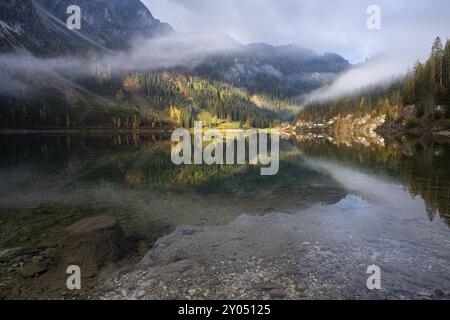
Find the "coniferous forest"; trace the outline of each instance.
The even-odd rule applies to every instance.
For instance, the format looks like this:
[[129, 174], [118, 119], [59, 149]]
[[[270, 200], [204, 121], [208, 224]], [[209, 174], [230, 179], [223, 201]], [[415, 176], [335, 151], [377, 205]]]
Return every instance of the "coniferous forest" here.
[[299, 114], [298, 118], [307, 120], [328, 119], [340, 115], [352, 114], [359, 117], [369, 114], [374, 115], [386, 114], [388, 120], [397, 119], [407, 106], [414, 106], [414, 111], [408, 120], [411, 125], [418, 123], [420, 119], [450, 119], [450, 39], [444, 46], [439, 36], [433, 43], [431, 54], [427, 61], [423, 62], [417, 61], [413, 69], [403, 77], [395, 80], [389, 85], [372, 86], [368, 88], [362, 88], [355, 93], [330, 100], [309, 103]]
[[182, 126], [189, 128], [193, 126], [194, 121], [203, 120], [206, 124], [215, 126], [222, 125], [237, 127], [269, 127], [278, 123], [280, 118], [291, 118], [298, 109], [295, 102], [285, 102], [265, 97], [266, 104], [262, 105], [244, 91], [218, 81], [210, 81], [194, 76], [169, 73], [149, 72], [130, 73], [119, 77], [105, 75], [100, 71], [95, 78], [74, 79], [89, 90], [100, 93], [101, 97], [72, 91], [75, 97], [68, 101], [65, 90], [43, 89], [31, 95], [25, 91], [23, 96], [2, 97], [2, 107], [0, 111], [0, 127], [8, 129], [20, 128], [33, 129], [66, 129], [89, 128], [138, 129]]

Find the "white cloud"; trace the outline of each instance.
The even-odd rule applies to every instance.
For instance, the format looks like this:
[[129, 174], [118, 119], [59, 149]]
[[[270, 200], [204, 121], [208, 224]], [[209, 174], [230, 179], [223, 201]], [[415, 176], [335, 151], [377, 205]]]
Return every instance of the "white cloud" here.
[[[324, 99], [344, 94], [366, 86], [389, 82], [389, 80], [407, 71], [417, 59], [424, 60], [428, 57], [432, 42], [437, 35], [441, 36], [444, 40], [450, 36], [450, 1], [446, 0], [423, 1], [419, 0], [344, 0], [340, 1], [328, 0], [195, 0], [142, 0], [157, 17], [171, 24], [180, 32], [202, 31], [206, 30], [226, 33], [242, 42], [265, 42], [273, 44], [295, 43], [320, 52], [328, 51], [340, 54], [353, 63], [358, 63], [381, 54], [383, 58], [374, 59], [371, 63], [349, 71], [337, 79], [331, 86], [311, 94], [308, 98]], [[369, 30], [366, 23], [368, 16], [366, 11], [369, 5], [378, 5], [381, 9], [381, 30]]]
[[[433, 39], [437, 34], [445, 38], [450, 35], [450, 20], [448, 16], [450, 5], [449, 0], [436, 0], [427, 2], [420, 0], [376, 0], [344, 0], [340, 1], [328, 0], [201, 0], [142, 0], [158, 18], [171, 24], [180, 32], [201, 32], [206, 31], [226, 33], [243, 43], [254, 42], [267, 42], [273, 44], [297, 43], [317, 51], [329, 51], [341, 54], [353, 62], [358, 62], [382, 52], [400, 49], [422, 59], [428, 52]], [[378, 31], [369, 31], [366, 26], [367, 17], [366, 8], [373, 3], [382, 9], [382, 29]]]
[[383, 85], [388, 84], [393, 81], [404, 75], [405, 71], [410, 67], [407, 61], [400, 56], [380, 56], [365, 63], [346, 72], [340, 76], [330, 85], [317, 90], [308, 95], [305, 99], [307, 101], [324, 101], [350, 94], [351, 94], [360, 89], [378, 85]]

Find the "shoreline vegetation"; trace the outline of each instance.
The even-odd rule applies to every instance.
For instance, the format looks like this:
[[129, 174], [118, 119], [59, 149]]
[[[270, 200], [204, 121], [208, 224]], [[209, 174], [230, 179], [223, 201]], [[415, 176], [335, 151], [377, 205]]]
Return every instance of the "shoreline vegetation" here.
[[[409, 134], [418, 136], [436, 134], [449, 136], [450, 124], [450, 39], [444, 45], [438, 36], [434, 41], [430, 56], [424, 64], [417, 60], [413, 70], [409, 71], [404, 77], [395, 79], [388, 85], [380, 85], [363, 88], [354, 93], [335, 97], [325, 100], [313, 101], [307, 104], [294, 121], [294, 126], [302, 130], [311, 128], [315, 130], [326, 127], [331, 127], [339, 131], [347, 128], [354, 130], [362, 127], [366, 127], [384, 135], [396, 135]], [[371, 120], [384, 117], [384, 121], [373, 128]]]

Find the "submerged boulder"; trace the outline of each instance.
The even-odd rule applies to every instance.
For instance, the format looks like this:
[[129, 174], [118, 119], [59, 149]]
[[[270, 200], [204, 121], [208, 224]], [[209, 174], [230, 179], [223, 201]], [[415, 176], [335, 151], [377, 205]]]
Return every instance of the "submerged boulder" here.
[[115, 218], [108, 216], [98, 216], [96, 217], [84, 219], [68, 227], [67, 230], [68, 234], [64, 241], [59, 246], [59, 257], [60, 263], [66, 266], [73, 265], [79, 266], [85, 275], [94, 274], [106, 264], [115, 262], [121, 259], [126, 253], [127, 249], [127, 245], [124, 233], [118, 224]]

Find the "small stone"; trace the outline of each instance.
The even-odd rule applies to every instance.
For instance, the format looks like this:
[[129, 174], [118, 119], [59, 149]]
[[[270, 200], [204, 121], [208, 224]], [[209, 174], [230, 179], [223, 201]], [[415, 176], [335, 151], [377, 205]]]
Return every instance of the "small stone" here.
[[443, 296], [444, 294], [444, 292], [442, 290], [438, 289], [435, 290], [435, 295], [438, 296]]
[[17, 257], [23, 253], [23, 252], [22, 248], [18, 247], [19, 248], [14, 248], [2, 250], [0, 252], [0, 261], [2, 261], [2, 262], [11, 260]]
[[147, 254], [150, 249], [150, 248], [146, 241], [139, 241], [138, 244], [138, 254], [143, 257], [144, 256]]
[[283, 290], [279, 289], [272, 289], [270, 292], [271, 299], [272, 298], [277, 299], [282, 298], [286, 296], [286, 294]]
[[192, 229], [186, 229], [181, 231], [183, 236], [190, 236], [195, 234], [196, 232], [196, 230]]
[[192, 269], [193, 265], [193, 262], [189, 260], [185, 259], [186, 260], [181, 260], [170, 264], [167, 268], [168, 268], [169, 272], [180, 273], [184, 272], [190, 269]]
[[196, 289], [189, 289], [188, 292], [189, 295], [191, 296], [195, 295], [196, 291]]
[[420, 296], [426, 297], [430, 298], [428, 297], [432, 297], [432, 294], [428, 292], [424, 291], [422, 291], [418, 293]]
[[25, 264], [21, 271], [22, 275], [25, 277], [31, 277], [40, 275], [46, 272], [48, 268], [46, 267], [48, 266], [32, 261], [26, 264]]

